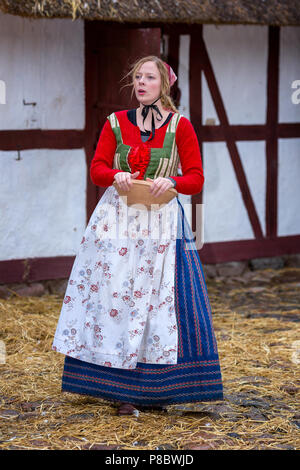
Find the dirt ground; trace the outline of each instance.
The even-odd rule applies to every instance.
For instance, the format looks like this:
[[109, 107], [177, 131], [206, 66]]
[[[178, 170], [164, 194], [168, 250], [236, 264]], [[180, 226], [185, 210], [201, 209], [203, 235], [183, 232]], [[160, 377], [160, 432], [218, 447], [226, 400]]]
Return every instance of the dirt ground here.
[[300, 446], [300, 411], [299, 407], [300, 375], [300, 332], [299, 328], [300, 310], [300, 268], [285, 268], [277, 270], [267, 269], [247, 272], [241, 277], [220, 277], [207, 282], [220, 358], [224, 389], [224, 401], [168, 406], [165, 411], [140, 411], [138, 416], [117, 416], [115, 405], [91, 397], [60, 392], [64, 356], [51, 350], [51, 346], [62, 302], [62, 295], [44, 295], [40, 297], [23, 297], [16, 295], [0, 300], [0, 385], [0, 449], [85, 449], [162, 450], [223, 449], [242, 450], [267, 449], [298, 450]]

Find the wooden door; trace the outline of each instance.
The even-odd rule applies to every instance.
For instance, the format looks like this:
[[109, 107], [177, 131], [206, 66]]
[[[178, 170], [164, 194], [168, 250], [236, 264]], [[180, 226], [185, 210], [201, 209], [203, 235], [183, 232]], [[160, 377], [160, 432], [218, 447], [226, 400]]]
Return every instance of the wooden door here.
[[[86, 21], [85, 26], [86, 70], [86, 148], [88, 170], [95, 152], [100, 133], [107, 116], [114, 111], [133, 108], [138, 106], [136, 99], [131, 97], [131, 87], [122, 87], [130, 81], [122, 79], [129, 71], [135, 60], [147, 55], [160, 55], [161, 28], [143, 28], [132, 26], [91, 21]], [[91, 214], [105, 189], [92, 184], [88, 171], [87, 194], [87, 221]]]

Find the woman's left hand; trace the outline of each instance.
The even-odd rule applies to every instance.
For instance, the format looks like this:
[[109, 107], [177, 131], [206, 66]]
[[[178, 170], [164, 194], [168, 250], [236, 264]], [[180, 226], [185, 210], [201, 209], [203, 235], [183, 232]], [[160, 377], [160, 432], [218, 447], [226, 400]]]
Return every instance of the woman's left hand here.
[[154, 197], [158, 197], [159, 196], [169, 189], [174, 187], [173, 183], [170, 179], [162, 177], [159, 177], [154, 180], [149, 178], [146, 178], [147, 181], [152, 182], [154, 183], [151, 185], [150, 192]]

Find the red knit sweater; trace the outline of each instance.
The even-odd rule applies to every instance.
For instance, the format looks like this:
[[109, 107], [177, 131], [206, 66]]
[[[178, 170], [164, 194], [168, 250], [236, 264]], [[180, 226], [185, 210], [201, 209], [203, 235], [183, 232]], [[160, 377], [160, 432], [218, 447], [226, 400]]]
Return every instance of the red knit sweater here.
[[[176, 130], [176, 140], [182, 171], [182, 176], [176, 176], [170, 175], [176, 182], [176, 190], [180, 193], [188, 195], [196, 194], [202, 191], [204, 180], [202, 161], [198, 141], [193, 126], [187, 118], [181, 117]], [[117, 169], [112, 169], [114, 156], [117, 144], [116, 139], [109, 121], [107, 120], [101, 132], [93, 159], [90, 168], [90, 175], [92, 182], [96, 185], [103, 187], [109, 187], [114, 181], [114, 175], [121, 170]], [[137, 146], [141, 144], [140, 128], [131, 123], [127, 116], [127, 110], [121, 111], [115, 113], [117, 117], [122, 131], [123, 143], [130, 146]], [[168, 126], [166, 125], [155, 130], [155, 136], [151, 141], [145, 143], [150, 147], [162, 147], [166, 131]]]

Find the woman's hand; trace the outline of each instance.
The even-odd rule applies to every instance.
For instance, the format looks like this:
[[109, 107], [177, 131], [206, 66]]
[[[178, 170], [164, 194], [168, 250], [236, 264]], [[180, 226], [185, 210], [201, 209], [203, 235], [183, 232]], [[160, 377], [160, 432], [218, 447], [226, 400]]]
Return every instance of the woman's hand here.
[[129, 172], [119, 172], [115, 174], [114, 179], [121, 191], [129, 191], [133, 183], [132, 184], [132, 179], [136, 178], [139, 174], [141, 172], [137, 171], [136, 172], [132, 174]]
[[154, 180], [149, 178], [146, 178], [146, 180], [153, 183], [150, 189], [150, 193], [155, 197], [159, 196], [169, 189], [174, 187], [173, 183], [170, 179], [162, 177], [159, 177]]

